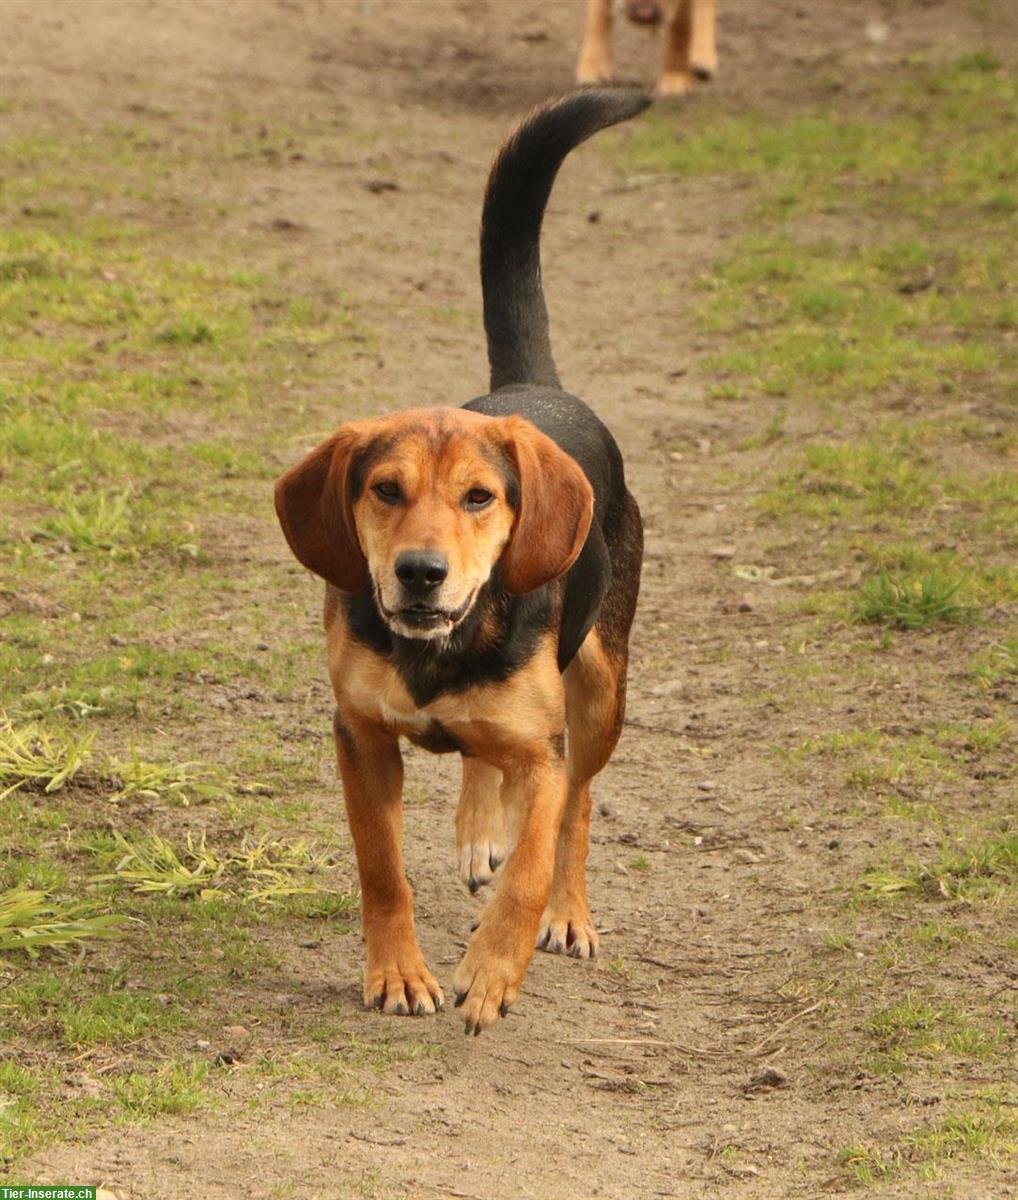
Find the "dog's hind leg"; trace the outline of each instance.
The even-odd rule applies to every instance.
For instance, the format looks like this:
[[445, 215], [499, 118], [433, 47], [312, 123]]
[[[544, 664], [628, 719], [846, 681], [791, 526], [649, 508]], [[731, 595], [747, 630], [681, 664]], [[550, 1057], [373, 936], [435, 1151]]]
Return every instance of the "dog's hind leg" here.
[[456, 816], [456, 835], [460, 874], [472, 893], [491, 881], [496, 870], [508, 853], [506, 826], [500, 794], [502, 774], [498, 769], [473, 757], [464, 757], [461, 794]]
[[692, 0], [693, 8], [692, 33], [689, 54], [690, 68], [697, 79], [706, 80], [712, 79], [717, 70], [715, 0]]
[[657, 87], [658, 96], [678, 96], [686, 94], [693, 85], [694, 78], [704, 80], [711, 79], [717, 68], [715, 41], [715, 0], [675, 0], [664, 30], [665, 49], [661, 75]]
[[586, 883], [592, 780], [608, 761], [621, 731], [625, 684], [625, 662], [606, 654], [596, 624], [563, 675], [567, 708], [567, 756], [568, 792], [557, 844], [552, 890], [538, 933], [537, 948], [582, 958], [596, 956], [599, 940], [589, 908]]
[[586, 883], [592, 780], [607, 764], [622, 732], [625, 706], [629, 632], [636, 609], [642, 554], [642, 524], [636, 502], [628, 496], [619, 527], [609, 539], [614, 575], [597, 621], [563, 675], [566, 696], [568, 793], [557, 845], [552, 891], [538, 933], [537, 948], [581, 958], [596, 956], [599, 940], [588, 903]]
[[612, 0], [588, 0], [584, 38], [576, 70], [576, 81], [581, 84], [587, 84], [610, 81], [612, 77], [612, 52], [611, 39], [613, 19]]

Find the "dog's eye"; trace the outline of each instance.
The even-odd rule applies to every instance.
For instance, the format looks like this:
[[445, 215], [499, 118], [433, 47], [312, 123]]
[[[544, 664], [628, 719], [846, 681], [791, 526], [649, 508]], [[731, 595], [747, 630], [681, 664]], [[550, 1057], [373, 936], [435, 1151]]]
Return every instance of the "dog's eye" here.
[[469, 509], [474, 510], [478, 510], [486, 507], [494, 498], [493, 493], [483, 488], [477, 487], [469, 490], [464, 497], [464, 506]]
[[398, 484], [393, 481], [382, 481], [372, 486], [372, 490], [383, 501], [388, 504], [396, 504], [401, 500], [402, 496], [401, 490]]

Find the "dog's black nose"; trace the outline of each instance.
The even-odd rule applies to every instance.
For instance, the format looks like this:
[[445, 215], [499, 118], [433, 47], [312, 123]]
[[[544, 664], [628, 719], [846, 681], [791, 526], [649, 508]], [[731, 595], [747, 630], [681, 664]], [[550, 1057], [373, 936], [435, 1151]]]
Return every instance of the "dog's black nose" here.
[[404, 551], [397, 558], [395, 564], [395, 574], [408, 592], [416, 596], [423, 596], [432, 591], [445, 580], [448, 574], [448, 560], [443, 554], [432, 551]]

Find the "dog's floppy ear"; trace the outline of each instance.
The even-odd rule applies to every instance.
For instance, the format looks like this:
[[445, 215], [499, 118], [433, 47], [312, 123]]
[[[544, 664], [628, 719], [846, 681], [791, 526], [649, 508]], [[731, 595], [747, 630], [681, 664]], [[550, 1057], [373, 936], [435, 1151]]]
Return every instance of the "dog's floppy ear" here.
[[502, 559], [502, 582], [508, 593], [519, 594], [529, 592], [556, 579], [572, 566], [584, 546], [593, 515], [594, 499], [591, 484], [577, 462], [530, 422], [518, 418], [509, 420], [505, 448], [515, 467], [519, 485], [517, 516]]
[[302, 564], [340, 589], [349, 592], [359, 591], [367, 577], [367, 563], [359, 542], [352, 511], [351, 470], [355, 453], [364, 441], [362, 435], [353, 424], [341, 428], [280, 478], [275, 487], [275, 506], [281, 526], [292, 551]]

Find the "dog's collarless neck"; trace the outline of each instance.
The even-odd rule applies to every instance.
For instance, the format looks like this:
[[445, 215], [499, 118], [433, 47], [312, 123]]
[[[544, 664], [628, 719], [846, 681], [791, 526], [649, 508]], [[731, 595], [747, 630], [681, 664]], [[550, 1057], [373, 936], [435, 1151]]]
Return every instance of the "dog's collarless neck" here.
[[552, 585], [521, 596], [511, 596], [495, 583], [485, 585], [471, 611], [448, 638], [424, 639], [405, 638], [392, 633], [379, 611], [370, 581], [358, 594], [345, 594], [343, 602], [352, 637], [392, 664], [416, 704], [421, 708], [442, 694], [503, 681], [529, 660], [553, 622], [557, 591]]

